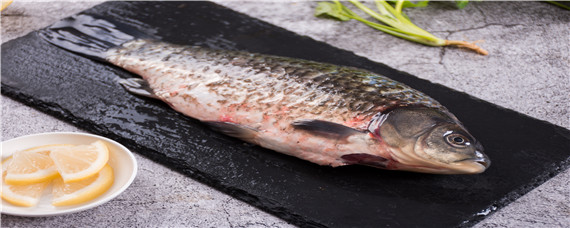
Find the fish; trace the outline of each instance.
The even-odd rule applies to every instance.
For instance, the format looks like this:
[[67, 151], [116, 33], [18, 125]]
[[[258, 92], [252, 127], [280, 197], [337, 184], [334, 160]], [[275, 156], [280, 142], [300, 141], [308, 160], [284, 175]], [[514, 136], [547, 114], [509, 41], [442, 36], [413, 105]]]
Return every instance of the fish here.
[[423, 93], [395, 80], [363, 69], [293, 58], [231, 50], [221, 50], [189, 45], [170, 44], [122, 23], [96, 15], [78, 14], [39, 31], [39, 35], [51, 44], [80, 55], [114, 65], [139, 76], [119, 81], [126, 89], [133, 94], [161, 100], [180, 113], [200, 121], [217, 131], [253, 144], [324, 166], [364, 165], [382, 169], [437, 174], [476, 174], [484, 172], [491, 164], [481, 144], [467, 130], [457, 117], [437, 101]]

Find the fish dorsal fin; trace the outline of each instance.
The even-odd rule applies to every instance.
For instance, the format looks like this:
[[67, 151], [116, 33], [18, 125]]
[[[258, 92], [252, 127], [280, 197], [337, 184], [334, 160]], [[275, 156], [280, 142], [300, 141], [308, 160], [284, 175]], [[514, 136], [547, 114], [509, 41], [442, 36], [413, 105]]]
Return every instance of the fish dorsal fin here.
[[131, 78], [127, 79], [119, 79], [118, 82], [129, 92], [138, 95], [152, 98], [159, 99], [154, 93], [148, 82], [140, 78]]
[[389, 161], [389, 160], [383, 157], [378, 156], [374, 155], [361, 153], [356, 153], [358, 154], [350, 154], [341, 156], [341, 157], [345, 162], [346, 164], [350, 165], [354, 164], [363, 165], [379, 168], [386, 168]]
[[258, 131], [252, 128], [234, 123], [230, 122], [214, 121], [204, 121], [205, 125], [206, 124], [214, 130], [219, 132], [233, 137], [238, 138], [251, 143], [255, 143], [255, 141], [258, 135]]
[[332, 138], [346, 138], [352, 135], [362, 133], [362, 131], [340, 124], [327, 121], [320, 120], [316, 120], [301, 120], [293, 122], [291, 125], [296, 129], [307, 131], [320, 136]]

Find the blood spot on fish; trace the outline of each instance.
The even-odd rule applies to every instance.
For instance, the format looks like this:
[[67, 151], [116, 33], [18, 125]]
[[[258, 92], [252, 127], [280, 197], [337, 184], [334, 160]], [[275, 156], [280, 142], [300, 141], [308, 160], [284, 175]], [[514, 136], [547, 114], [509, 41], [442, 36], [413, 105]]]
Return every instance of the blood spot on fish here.
[[344, 122], [343, 125], [344, 125], [355, 128], [359, 128], [363, 126], [364, 125], [368, 124], [369, 120], [369, 116], [364, 116], [358, 115]]
[[218, 119], [222, 122], [233, 122], [233, 118], [230, 116], [225, 114], [223, 115]]

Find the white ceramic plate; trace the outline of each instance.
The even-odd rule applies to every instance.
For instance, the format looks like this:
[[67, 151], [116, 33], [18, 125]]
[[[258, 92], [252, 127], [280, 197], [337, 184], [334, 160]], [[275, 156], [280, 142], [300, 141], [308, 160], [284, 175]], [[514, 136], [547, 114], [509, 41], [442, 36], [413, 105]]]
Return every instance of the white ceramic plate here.
[[2, 142], [2, 161], [10, 156], [15, 152], [37, 146], [52, 144], [89, 144], [97, 140], [101, 140], [105, 142], [109, 149], [109, 160], [108, 164], [113, 168], [115, 179], [113, 184], [110, 189], [100, 196], [90, 201], [80, 204], [71, 206], [57, 207], [51, 205], [51, 191], [46, 190], [39, 203], [34, 207], [25, 207], [15, 206], [2, 200], [2, 204], [1, 213], [13, 215], [34, 217], [59, 215], [73, 213], [93, 208], [111, 200], [124, 191], [133, 181], [137, 173], [137, 163], [134, 156], [127, 148], [112, 140], [96, 135], [81, 133], [61, 132], [55, 133], [47, 133], [24, 136], [12, 139]]

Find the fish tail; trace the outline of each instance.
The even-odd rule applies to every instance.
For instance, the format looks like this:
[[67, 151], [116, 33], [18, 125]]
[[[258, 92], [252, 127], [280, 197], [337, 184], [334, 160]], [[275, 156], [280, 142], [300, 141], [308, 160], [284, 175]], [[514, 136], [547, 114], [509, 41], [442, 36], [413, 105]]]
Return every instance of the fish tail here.
[[109, 19], [98, 16], [83, 14], [79, 14], [64, 19], [38, 32], [41, 37], [50, 43], [66, 50], [80, 54], [93, 59], [101, 60], [105, 60], [106, 51], [111, 48], [119, 46], [122, 44], [135, 39], [152, 39], [155, 38], [132, 27]]

